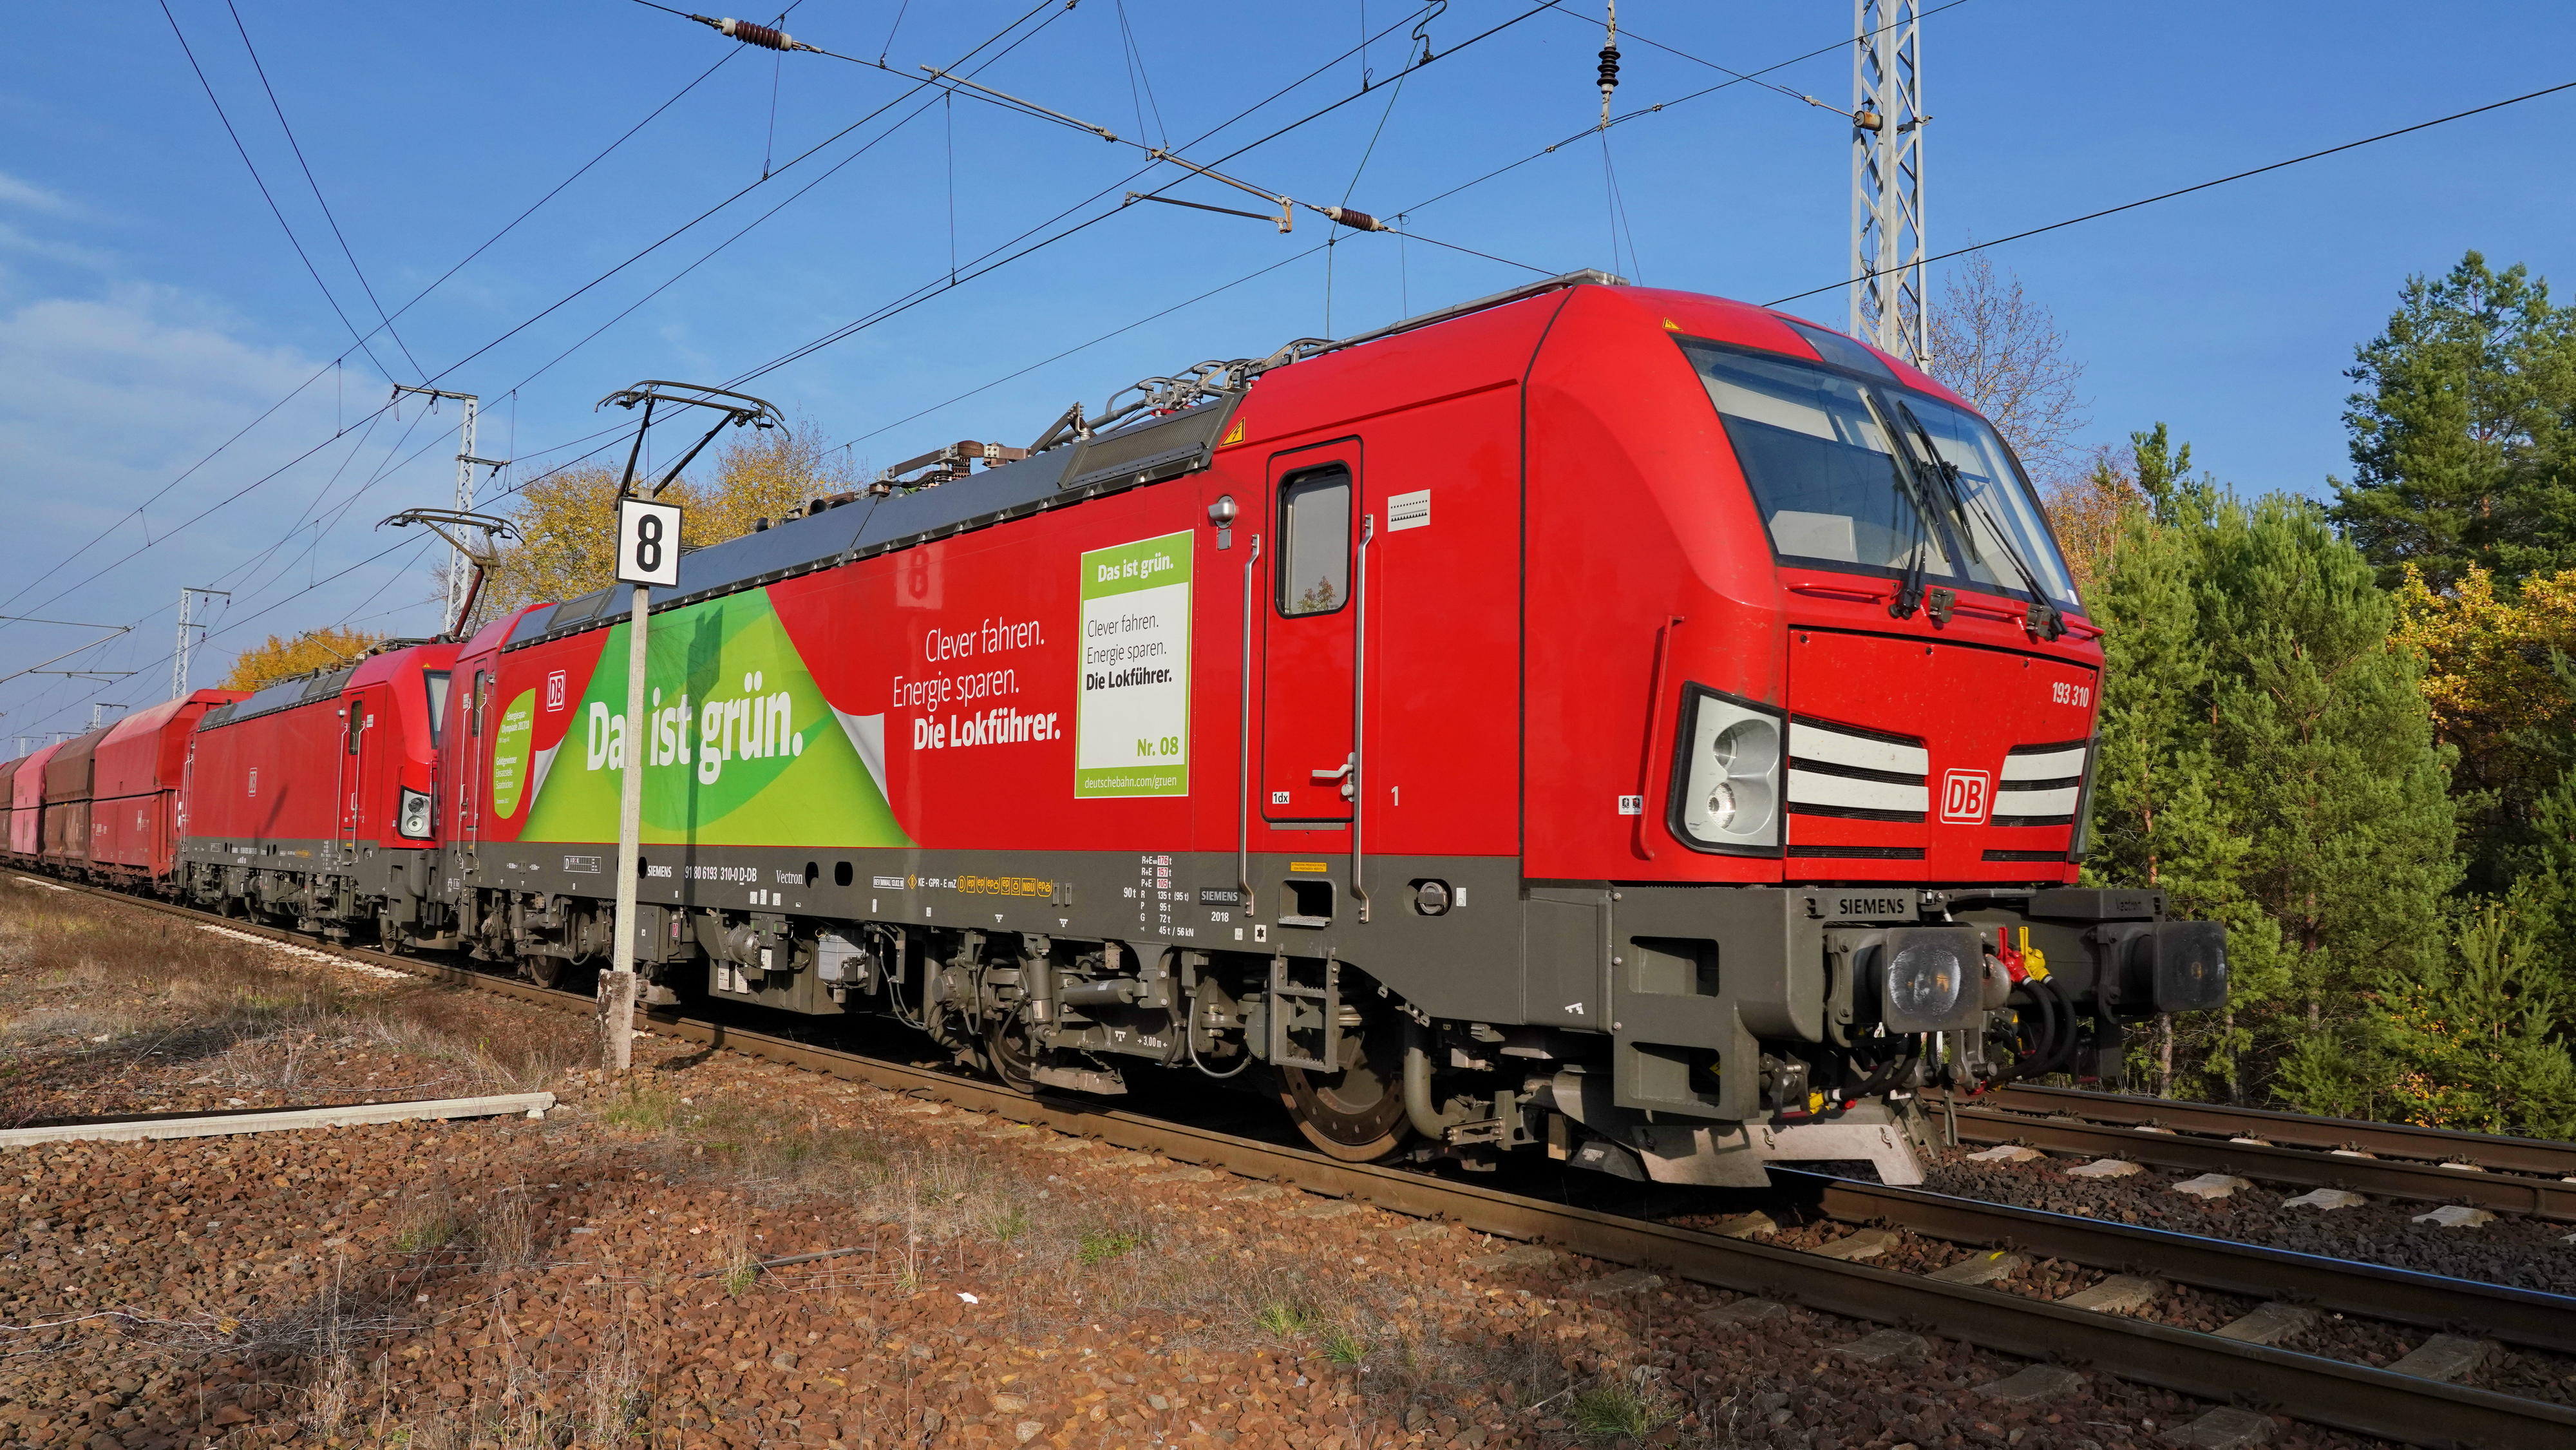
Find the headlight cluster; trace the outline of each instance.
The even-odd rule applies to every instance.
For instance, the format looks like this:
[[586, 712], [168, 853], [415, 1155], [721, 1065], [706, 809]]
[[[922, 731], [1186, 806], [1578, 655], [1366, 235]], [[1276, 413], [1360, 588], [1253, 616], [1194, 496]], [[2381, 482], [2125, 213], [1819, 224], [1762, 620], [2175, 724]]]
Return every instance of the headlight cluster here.
[[1673, 827], [1685, 840], [1706, 849], [1771, 854], [1779, 847], [1783, 731], [1780, 715], [1693, 685], [1686, 690], [1680, 752], [1674, 773], [1675, 796], [1670, 809]]
[[401, 790], [398, 823], [398, 831], [404, 837], [414, 839], [427, 839], [433, 834], [433, 804], [431, 795], [407, 788]]

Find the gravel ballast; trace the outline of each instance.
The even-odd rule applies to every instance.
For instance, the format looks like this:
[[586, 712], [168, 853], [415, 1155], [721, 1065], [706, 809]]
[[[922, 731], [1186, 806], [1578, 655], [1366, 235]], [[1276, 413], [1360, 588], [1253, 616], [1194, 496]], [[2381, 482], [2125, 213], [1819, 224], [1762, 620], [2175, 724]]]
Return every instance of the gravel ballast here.
[[[583, 1035], [568, 1019], [484, 997], [375, 979], [95, 903], [0, 888], [0, 1030], [11, 1050], [0, 1098], [16, 1122], [49, 1115], [345, 1101], [511, 1087], [559, 1094], [547, 1119], [390, 1124], [233, 1138], [55, 1145], [0, 1153], [17, 1205], [0, 1247], [0, 1444], [96, 1450], [223, 1445], [1119, 1446], [1282, 1447], [1665, 1445], [2145, 1450], [2211, 1408], [2078, 1365], [2079, 1384], [1908, 1326], [1912, 1343], [1877, 1359], [1843, 1351], [1886, 1328], [1736, 1296], [1192, 1167], [655, 1037], [638, 1043], [636, 1070], [614, 1079], [546, 1048]], [[2366, 1443], [2284, 1422], [2267, 1443], [2300, 1448]], [[1872, 1266], [1938, 1256], [1903, 1240]], [[854, 1250], [763, 1270], [763, 1261]]]

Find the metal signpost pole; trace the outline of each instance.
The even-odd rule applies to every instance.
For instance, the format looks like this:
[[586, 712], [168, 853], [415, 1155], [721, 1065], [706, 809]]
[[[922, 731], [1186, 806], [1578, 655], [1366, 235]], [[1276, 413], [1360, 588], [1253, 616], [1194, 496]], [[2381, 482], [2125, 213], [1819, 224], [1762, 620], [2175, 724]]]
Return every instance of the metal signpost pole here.
[[610, 971], [602, 979], [599, 996], [604, 1065], [622, 1072], [631, 1066], [634, 1011], [638, 995], [636, 933], [638, 878], [640, 871], [640, 823], [646, 732], [643, 727], [651, 586], [639, 582], [633, 586], [627, 696], [623, 736], [625, 747], [619, 818], [617, 894], [615, 900], [615, 940]]
[[622, 1072], [631, 1065], [634, 1012], [640, 996], [638, 957], [641, 805], [649, 737], [645, 716], [652, 586], [676, 584], [682, 509], [629, 496], [618, 502], [618, 579], [632, 586], [626, 709], [609, 736], [612, 759], [622, 752], [613, 952], [610, 970], [601, 976], [598, 995], [603, 1066]]

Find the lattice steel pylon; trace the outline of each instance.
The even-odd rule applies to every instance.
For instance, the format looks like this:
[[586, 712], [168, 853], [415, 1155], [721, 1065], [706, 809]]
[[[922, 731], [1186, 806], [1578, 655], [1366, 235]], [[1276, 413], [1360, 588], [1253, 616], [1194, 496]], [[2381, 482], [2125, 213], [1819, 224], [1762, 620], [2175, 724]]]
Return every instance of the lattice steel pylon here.
[[1854, 0], [1852, 189], [1849, 304], [1851, 333], [1891, 353], [1925, 365], [1929, 359], [1924, 270], [1923, 124], [1919, 0]]
[[[455, 512], [461, 515], [472, 511], [475, 492], [471, 469], [480, 465], [497, 471], [509, 461], [482, 458], [476, 455], [479, 396], [421, 386], [396, 384], [393, 390], [397, 398], [406, 393], [422, 395], [434, 400], [451, 399], [460, 402], [462, 410], [455, 490]], [[477, 565], [461, 545], [451, 539], [451, 554], [445, 577], [445, 598], [442, 610], [442, 635], [460, 630], [469, 604], [469, 582], [477, 575]]]

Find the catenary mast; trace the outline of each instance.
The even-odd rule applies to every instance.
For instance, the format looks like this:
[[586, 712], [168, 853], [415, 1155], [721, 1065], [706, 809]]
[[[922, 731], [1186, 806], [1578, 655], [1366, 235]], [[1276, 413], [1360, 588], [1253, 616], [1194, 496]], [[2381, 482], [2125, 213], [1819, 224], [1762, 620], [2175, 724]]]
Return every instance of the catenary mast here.
[[1924, 304], [1924, 218], [1922, 126], [1930, 119], [1921, 108], [1920, 0], [1855, 0], [1855, 47], [1853, 55], [1853, 138], [1851, 155], [1850, 332], [1888, 352], [1923, 365], [1929, 362], [1928, 321]]

